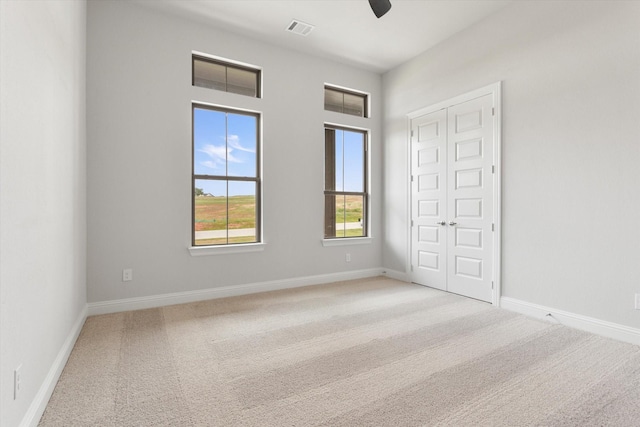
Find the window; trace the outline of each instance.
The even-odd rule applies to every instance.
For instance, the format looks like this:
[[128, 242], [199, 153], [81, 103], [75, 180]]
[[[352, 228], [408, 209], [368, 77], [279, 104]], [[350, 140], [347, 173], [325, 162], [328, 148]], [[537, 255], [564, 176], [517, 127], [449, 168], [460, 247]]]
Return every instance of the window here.
[[260, 241], [260, 203], [261, 197], [259, 135], [260, 114], [194, 104], [193, 109], [193, 238], [193, 246], [219, 245], [249, 243], [256, 243]]
[[363, 117], [368, 117], [368, 98], [366, 94], [346, 90], [325, 85], [324, 92], [325, 110]]
[[260, 98], [260, 70], [229, 63], [219, 60], [193, 55], [192, 60], [193, 64], [192, 85]]
[[367, 237], [367, 131], [330, 126], [325, 125], [325, 200], [324, 235], [326, 239], [334, 238]]

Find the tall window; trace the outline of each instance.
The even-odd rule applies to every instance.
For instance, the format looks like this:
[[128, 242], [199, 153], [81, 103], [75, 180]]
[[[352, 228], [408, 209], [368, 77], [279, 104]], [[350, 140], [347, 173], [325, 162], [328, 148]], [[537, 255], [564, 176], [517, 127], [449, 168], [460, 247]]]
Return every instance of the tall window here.
[[325, 238], [336, 238], [363, 237], [367, 236], [367, 197], [367, 132], [353, 129], [325, 125], [325, 197], [324, 234]]
[[260, 242], [260, 189], [259, 114], [194, 104], [193, 113], [193, 246], [220, 245]]

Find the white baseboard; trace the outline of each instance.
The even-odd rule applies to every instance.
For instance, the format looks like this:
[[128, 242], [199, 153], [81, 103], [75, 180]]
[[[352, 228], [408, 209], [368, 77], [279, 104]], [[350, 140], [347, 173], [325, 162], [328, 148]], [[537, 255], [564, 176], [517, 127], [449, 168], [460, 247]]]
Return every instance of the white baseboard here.
[[45, 410], [51, 396], [70, 355], [87, 317], [87, 306], [85, 306], [79, 315], [57, 356], [50, 368], [48, 373], [28, 409], [20, 424], [20, 427], [36, 427], [38, 424]]
[[640, 345], [640, 329], [630, 327], [589, 317], [530, 303], [507, 297], [500, 298], [500, 307], [505, 309], [523, 314], [532, 317], [560, 324], [592, 333], [637, 345]]
[[235, 296], [314, 285], [378, 276], [383, 274], [384, 269], [380, 268], [369, 269], [287, 279], [245, 284], [200, 290], [125, 299], [88, 303], [88, 315], [96, 315], [143, 309], [160, 307], [172, 305]]
[[410, 274], [407, 273], [389, 269], [383, 269], [382, 274], [386, 276], [387, 277], [397, 280], [405, 282], [411, 282]]

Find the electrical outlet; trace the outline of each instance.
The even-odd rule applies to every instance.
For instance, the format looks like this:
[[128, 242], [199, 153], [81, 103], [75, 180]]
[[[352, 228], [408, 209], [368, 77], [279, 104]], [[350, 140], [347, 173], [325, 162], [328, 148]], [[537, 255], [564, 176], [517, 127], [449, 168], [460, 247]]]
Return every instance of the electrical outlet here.
[[21, 390], [21, 369], [22, 365], [19, 365], [14, 371], [14, 400], [17, 400]]
[[349, 253], [347, 253], [345, 258], [346, 260], [346, 262], [351, 262], [351, 254]]
[[636, 293], [635, 296], [635, 309], [640, 310], [640, 293]]
[[133, 279], [133, 270], [130, 268], [126, 269], [124, 269], [122, 273], [122, 280], [123, 282], [132, 281]]

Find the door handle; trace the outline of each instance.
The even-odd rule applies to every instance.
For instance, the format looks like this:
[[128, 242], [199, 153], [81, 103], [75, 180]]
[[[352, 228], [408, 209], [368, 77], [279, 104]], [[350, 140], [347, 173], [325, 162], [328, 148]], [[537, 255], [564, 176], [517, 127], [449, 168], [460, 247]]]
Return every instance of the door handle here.
[[450, 221], [449, 224], [450, 226], [454, 226], [458, 224], [457, 223], [452, 221]]
[[439, 221], [441, 222], [436, 222], [436, 224], [443, 226], [447, 225], [446, 224], [446, 222], [444, 221]]

